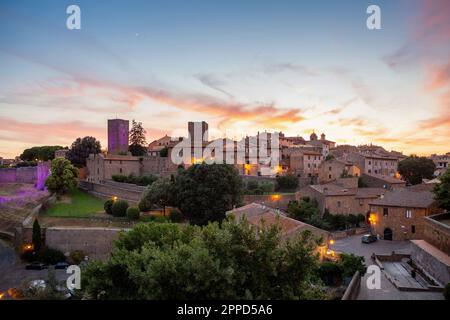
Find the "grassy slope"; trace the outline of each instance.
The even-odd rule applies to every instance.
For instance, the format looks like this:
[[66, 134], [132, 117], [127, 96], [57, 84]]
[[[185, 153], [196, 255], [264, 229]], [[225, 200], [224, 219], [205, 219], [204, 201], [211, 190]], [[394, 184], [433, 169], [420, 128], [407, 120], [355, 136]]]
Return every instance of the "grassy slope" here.
[[103, 205], [103, 201], [87, 193], [77, 189], [70, 193], [71, 203], [57, 202], [50, 207], [47, 211], [43, 213], [44, 216], [63, 217], [88, 217], [100, 212], [104, 212]]

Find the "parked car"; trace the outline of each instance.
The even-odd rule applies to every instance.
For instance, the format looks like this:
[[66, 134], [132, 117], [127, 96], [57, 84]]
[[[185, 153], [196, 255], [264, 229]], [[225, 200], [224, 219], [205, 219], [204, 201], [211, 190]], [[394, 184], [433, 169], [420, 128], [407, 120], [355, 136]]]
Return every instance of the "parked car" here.
[[374, 242], [378, 241], [377, 240], [377, 236], [375, 235], [370, 234], [366, 234], [362, 236], [362, 243], [366, 243], [368, 244]]
[[47, 268], [48, 266], [42, 263], [38, 262], [32, 262], [32, 263], [25, 266], [26, 270], [42, 270]]
[[66, 262], [59, 262], [55, 264], [54, 268], [57, 269], [68, 269], [66, 268], [70, 265]]

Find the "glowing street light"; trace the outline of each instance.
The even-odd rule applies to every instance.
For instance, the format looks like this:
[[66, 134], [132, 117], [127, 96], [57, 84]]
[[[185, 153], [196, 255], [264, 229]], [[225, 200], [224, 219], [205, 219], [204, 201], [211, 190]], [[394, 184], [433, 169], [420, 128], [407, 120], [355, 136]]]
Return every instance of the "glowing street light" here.
[[330, 245], [332, 245], [336, 242], [332, 239], [330, 239], [329, 242]]
[[118, 199], [118, 197], [117, 196], [113, 196], [112, 198], [113, 202], [117, 201]]

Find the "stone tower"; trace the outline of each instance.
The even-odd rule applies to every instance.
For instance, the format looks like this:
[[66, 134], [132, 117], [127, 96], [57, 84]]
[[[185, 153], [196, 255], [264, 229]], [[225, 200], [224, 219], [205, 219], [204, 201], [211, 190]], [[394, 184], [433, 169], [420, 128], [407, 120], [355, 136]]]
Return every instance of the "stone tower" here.
[[120, 119], [108, 119], [108, 153], [111, 154], [127, 153], [129, 144], [129, 121]]

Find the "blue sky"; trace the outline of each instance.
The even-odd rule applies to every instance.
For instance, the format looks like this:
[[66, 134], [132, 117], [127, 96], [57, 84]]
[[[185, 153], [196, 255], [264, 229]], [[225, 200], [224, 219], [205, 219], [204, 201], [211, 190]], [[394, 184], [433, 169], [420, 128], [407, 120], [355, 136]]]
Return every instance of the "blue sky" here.
[[[446, 0], [370, 1], [59, 1], [7, 1], [0, 2], [0, 150], [0, 156], [9, 157], [18, 154], [23, 148], [40, 144], [69, 144], [78, 136], [95, 135], [106, 145], [106, 119], [117, 117], [143, 121], [149, 141], [163, 134], [186, 135], [186, 121], [205, 120], [210, 123], [211, 137], [225, 135], [236, 137], [264, 130], [280, 130], [291, 135], [308, 135], [313, 129], [340, 143], [377, 143], [409, 153], [448, 152], [449, 140], [449, 23], [443, 14], [449, 6]], [[381, 7], [382, 30], [366, 29], [366, 8], [370, 3]], [[81, 9], [81, 30], [67, 30], [65, 8], [76, 3]]]

